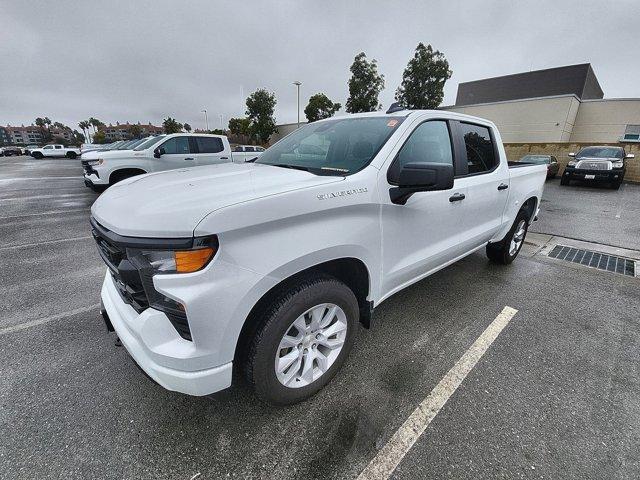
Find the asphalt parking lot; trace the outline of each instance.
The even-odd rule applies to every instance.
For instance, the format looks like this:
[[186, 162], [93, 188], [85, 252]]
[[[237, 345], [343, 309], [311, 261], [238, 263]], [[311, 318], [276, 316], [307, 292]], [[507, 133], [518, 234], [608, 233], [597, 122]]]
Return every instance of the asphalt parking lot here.
[[[10, 479], [53, 478], [147, 478], [160, 479], [275, 478], [356, 478], [404, 422], [506, 305], [518, 311], [396, 468], [392, 478], [617, 478], [640, 478], [640, 279], [596, 270], [544, 256], [551, 236], [531, 235], [520, 257], [509, 268], [490, 264], [481, 251], [395, 295], [376, 310], [373, 330], [360, 330], [353, 353], [333, 382], [312, 400], [285, 409], [260, 405], [242, 383], [211, 397], [199, 398], [168, 392], [145, 378], [105, 329], [98, 313], [99, 292], [104, 269], [89, 232], [89, 208], [98, 195], [83, 186], [79, 161], [0, 157], [0, 392], [0, 477]], [[532, 231], [640, 251], [640, 185], [626, 185], [619, 191], [586, 187], [562, 187], [548, 181], [541, 214]]]

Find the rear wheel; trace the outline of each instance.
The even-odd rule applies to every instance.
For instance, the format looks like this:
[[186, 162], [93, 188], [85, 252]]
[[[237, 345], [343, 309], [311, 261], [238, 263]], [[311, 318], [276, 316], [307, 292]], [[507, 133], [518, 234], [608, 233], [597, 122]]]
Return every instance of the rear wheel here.
[[489, 259], [496, 263], [505, 264], [510, 264], [517, 256], [523, 245], [528, 229], [528, 215], [524, 210], [520, 210], [516, 218], [512, 227], [502, 241], [494, 243], [489, 243], [486, 248], [486, 252]]
[[40, 152], [34, 152], [33, 155], [33, 157], [37, 159], [41, 159], [43, 158], [43, 154]]
[[66, 153], [66, 156], [71, 159], [75, 159], [77, 156], [77, 154], [75, 152], [71, 151]]
[[359, 315], [358, 301], [352, 291], [345, 284], [332, 277], [324, 275], [299, 282], [279, 295], [264, 313], [249, 345], [244, 365], [245, 376], [253, 386], [258, 397], [267, 402], [278, 405], [287, 405], [305, 400], [319, 391], [333, 378], [344, 362], [352, 347], [355, 337]]

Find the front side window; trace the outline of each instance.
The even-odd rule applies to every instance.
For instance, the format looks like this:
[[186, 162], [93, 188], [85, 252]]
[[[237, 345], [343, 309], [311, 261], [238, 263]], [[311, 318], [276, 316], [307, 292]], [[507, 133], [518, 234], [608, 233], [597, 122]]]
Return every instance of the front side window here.
[[164, 149], [164, 154], [190, 154], [189, 140], [187, 136], [179, 136], [179, 137], [175, 137], [168, 140], [160, 147]]
[[363, 117], [336, 119], [308, 124], [298, 129], [265, 151], [255, 163], [305, 170], [318, 175], [348, 175], [356, 172], [367, 166], [400, 124], [404, 118], [385, 116], [383, 117]]
[[453, 155], [449, 130], [446, 121], [426, 121], [415, 129], [398, 153], [388, 172], [388, 179], [390, 183], [396, 184], [403, 166], [410, 163], [443, 163], [453, 165]]
[[464, 139], [466, 150], [468, 170], [468, 174], [476, 174], [491, 171], [498, 163], [496, 158], [494, 145], [488, 127], [465, 123], [460, 123], [459, 127], [462, 133]]
[[196, 141], [198, 148], [198, 153], [218, 153], [223, 151], [224, 149], [223, 143], [221, 139], [216, 137], [196, 137]]
[[44, 149], [52, 149], [52, 146], [45, 146]]

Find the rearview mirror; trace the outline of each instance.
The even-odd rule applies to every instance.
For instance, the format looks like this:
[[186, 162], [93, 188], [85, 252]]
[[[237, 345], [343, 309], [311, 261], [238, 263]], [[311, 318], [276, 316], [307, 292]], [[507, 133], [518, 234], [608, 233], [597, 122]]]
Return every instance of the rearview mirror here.
[[154, 157], [156, 158], [160, 158], [165, 152], [164, 148], [160, 147], [159, 147], [154, 150]]
[[572, 152], [567, 155], [570, 157], [574, 157], [577, 155], [573, 152]]
[[411, 196], [415, 193], [425, 191], [438, 191], [452, 189], [454, 182], [454, 172], [453, 165], [442, 163], [408, 163], [403, 166], [399, 174], [398, 181], [398, 186], [391, 188], [389, 192], [392, 203], [400, 205], [404, 205]]
[[629, 153], [625, 155], [625, 159], [632, 159], [636, 157], [634, 156], [636, 155]]

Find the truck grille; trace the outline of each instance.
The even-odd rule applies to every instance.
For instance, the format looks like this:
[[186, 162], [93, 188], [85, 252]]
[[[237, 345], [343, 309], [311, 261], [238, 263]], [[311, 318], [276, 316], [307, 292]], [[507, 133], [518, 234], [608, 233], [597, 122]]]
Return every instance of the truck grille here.
[[599, 161], [581, 160], [575, 167], [579, 169], [594, 170], [612, 170], [611, 162], [607, 161]]

